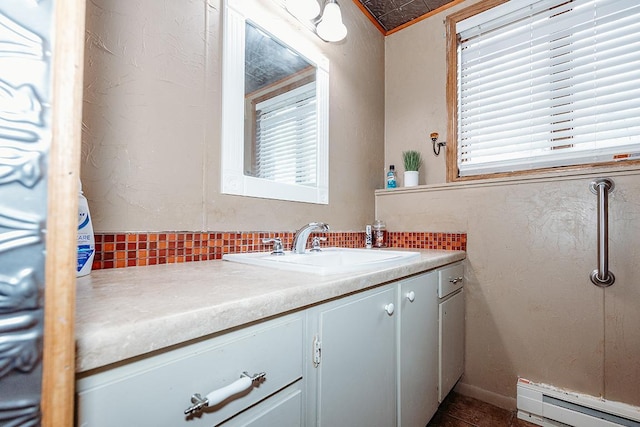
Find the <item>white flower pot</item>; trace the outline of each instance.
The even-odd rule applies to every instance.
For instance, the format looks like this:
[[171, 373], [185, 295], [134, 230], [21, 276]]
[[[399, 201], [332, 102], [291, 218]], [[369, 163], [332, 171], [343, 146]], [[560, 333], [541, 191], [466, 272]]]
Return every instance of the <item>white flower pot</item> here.
[[404, 174], [404, 185], [405, 187], [409, 187], [418, 186], [419, 178], [419, 172], [417, 171], [405, 171]]

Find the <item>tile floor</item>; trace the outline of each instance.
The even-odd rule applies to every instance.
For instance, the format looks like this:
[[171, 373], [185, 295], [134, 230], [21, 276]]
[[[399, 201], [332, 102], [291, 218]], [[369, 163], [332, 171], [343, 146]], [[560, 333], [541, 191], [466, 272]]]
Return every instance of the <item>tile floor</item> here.
[[427, 427], [538, 427], [528, 422], [518, 419], [515, 411], [509, 411], [475, 399], [452, 392], [451, 392], [442, 403]]

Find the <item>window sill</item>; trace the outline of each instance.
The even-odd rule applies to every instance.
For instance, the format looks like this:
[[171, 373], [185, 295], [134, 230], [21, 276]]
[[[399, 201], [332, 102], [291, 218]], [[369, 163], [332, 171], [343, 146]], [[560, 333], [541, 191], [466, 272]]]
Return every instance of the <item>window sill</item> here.
[[401, 187], [393, 189], [383, 189], [375, 190], [375, 196], [387, 196], [395, 194], [402, 194], [426, 192], [472, 188], [479, 187], [488, 187], [512, 185], [531, 183], [539, 183], [578, 180], [599, 175], [605, 175], [609, 177], [636, 175], [640, 175], [640, 164], [634, 164], [632, 165], [619, 165], [568, 171], [549, 172], [508, 177], [460, 181], [447, 183], [422, 185], [414, 187]]

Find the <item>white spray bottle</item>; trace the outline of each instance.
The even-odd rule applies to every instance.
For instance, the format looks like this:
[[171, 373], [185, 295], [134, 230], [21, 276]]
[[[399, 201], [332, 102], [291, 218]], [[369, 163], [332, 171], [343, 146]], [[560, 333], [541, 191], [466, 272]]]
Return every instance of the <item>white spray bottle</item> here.
[[91, 271], [92, 266], [95, 253], [95, 239], [87, 200], [83, 194], [82, 189], [82, 184], [80, 183], [78, 216], [79, 214], [77, 240], [77, 277], [88, 275]]

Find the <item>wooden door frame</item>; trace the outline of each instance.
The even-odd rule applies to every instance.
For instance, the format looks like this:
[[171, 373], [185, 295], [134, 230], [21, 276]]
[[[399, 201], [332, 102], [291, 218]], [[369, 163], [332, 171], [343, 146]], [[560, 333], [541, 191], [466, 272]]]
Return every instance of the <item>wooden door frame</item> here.
[[74, 417], [75, 363], [75, 277], [78, 192], [80, 160], [83, 83], [85, 15], [86, 0], [55, 0], [53, 21], [54, 37], [52, 68], [52, 140], [49, 156], [47, 224], [45, 270], [45, 311], [43, 352], [42, 425], [46, 427], [58, 427], [73, 426]]

